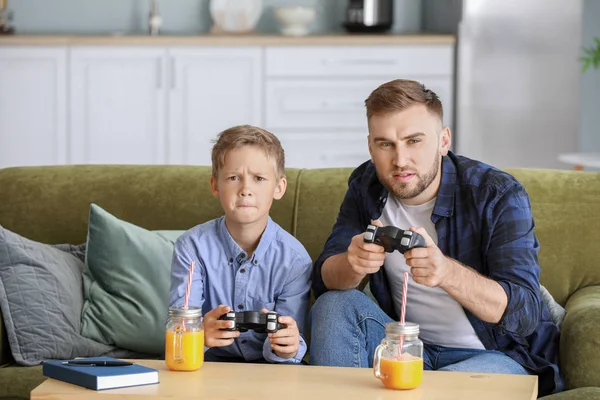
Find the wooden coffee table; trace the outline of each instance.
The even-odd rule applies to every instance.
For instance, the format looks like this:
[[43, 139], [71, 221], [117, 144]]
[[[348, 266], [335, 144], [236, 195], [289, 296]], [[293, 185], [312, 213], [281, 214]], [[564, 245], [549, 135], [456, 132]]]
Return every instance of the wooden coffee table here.
[[419, 400], [438, 399], [450, 400], [455, 399], [465, 400], [476, 399], [494, 400], [498, 399], [525, 400], [537, 399], [537, 376], [424, 371], [423, 385], [416, 389], [407, 391], [388, 390], [374, 377], [371, 369], [293, 365], [226, 363], [205, 363], [201, 370], [194, 372], [175, 372], [167, 370], [164, 361], [140, 360], [136, 362], [159, 370], [160, 384], [99, 391], [95, 391], [49, 378], [31, 392], [31, 400], [122, 400], [177, 399], [182, 400], [205, 399], [302, 399], [306, 400], [329, 399], [375, 399], [379, 400], [392, 399], [398, 400], [405, 399]]

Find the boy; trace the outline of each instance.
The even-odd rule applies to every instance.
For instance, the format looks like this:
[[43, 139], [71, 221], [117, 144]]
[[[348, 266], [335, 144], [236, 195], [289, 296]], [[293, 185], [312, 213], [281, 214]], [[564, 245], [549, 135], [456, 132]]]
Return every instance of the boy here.
[[[304, 329], [310, 295], [312, 261], [301, 243], [268, 217], [274, 199], [278, 200], [284, 195], [287, 184], [284, 172], [284, 152], [278, 139], [271, 133], [256, 127], [245, 125], [231, 128], [220, 133], [212, 150], [212, 174], [210, 182], [213, 195], [219, 199], [224, 210], [224, 216], [197, 226], [184, 233], [175, 243], [172, 266], [170, 305], [182, 305], [191, 261], [195, 263], [189, 304], [202, 307], [204, 317], [205, 361], [242, 361], [284, 363], [300, 363], [308, 347], [300, 334]], [[230, 310], [237, 312], [250, 311], [276, 311], [280, 316], [279, 321], [287, 327], [268, 334], [221, 330], [233, 326], [233, 322], [217, 319]]]

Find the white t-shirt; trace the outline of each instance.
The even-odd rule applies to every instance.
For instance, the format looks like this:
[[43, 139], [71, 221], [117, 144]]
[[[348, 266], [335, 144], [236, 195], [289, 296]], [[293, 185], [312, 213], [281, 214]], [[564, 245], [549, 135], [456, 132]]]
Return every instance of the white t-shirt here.
[[[438, 287], [429, 287], [414, 282], [410, 273], [410, 267], [406, 264], [404, 255], [397, 251], [386, 254], [384, 269], [389, 281], [393, 300], [397, 310], [401, 310], [403, 282], [403, 275], [405, 271], [409, 272], [405, 321], [420, 324], [420, 332], [419, 337], [426, 343], [447, 347], [477, 349], [485, 349], [460, 304], [444, 290]], [[416, 206], [405, 205], [390, 193], [380, 219], [383, 226], [393, 225], [401, 229], [407, 229], [411, 227], [423, 227], [437, 245], [437, 232], [431, 218], [432, 212], [435, 205], [435, 198], [427, 203]]]

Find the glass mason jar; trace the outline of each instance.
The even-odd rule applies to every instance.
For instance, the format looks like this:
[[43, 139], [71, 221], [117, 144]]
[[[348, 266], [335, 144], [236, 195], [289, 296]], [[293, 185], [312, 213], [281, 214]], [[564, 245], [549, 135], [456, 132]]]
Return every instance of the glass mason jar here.
[[386, 324], [385, 330], [386, 336], [375, 350], [373, 366], [375, 376], [382, 381], [386, 388], [393, 389], [412, 389], [417, 387], [422, 383], [423, 371], [423, 343], [419, 338], [419, 325], [407, 322], [403, 325], [399, 322], [391, 322]]
[[170, 307], [168, 311], [168, 318], [166, 328], [165, 355], [165, 360], [169, 369], [177, 371], [195, 371], [202, 367], [204, 360], [204, 334], [202, 322], [202, 311], [200, 307], [190, 307], [186, 309], [182, 307]]

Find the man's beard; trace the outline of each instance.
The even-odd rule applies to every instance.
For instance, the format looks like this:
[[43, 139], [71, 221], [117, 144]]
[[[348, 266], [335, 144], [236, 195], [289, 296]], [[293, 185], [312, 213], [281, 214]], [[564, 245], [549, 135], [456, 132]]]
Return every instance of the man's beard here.
[[[437, 176], [439, 167], [440, 155], [441, 154], [437, 153], [432, 166], [430, 170], [423, 175], [416, 173], [411, 182], [404, 183], [395, 181], [392, 177], [382, 177], [377, 169], [377, 175], [379, 179], [389, 192], [390, 192], [398, 199], [403, 200], [415, 198], [428, 188]], [[416, 186], [411, 189], [410, 187], [413, 183], [413, 179], [417, 179]], [[403, 170], [399, 169], [392, 172], [392, 174]]]

